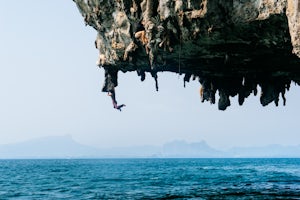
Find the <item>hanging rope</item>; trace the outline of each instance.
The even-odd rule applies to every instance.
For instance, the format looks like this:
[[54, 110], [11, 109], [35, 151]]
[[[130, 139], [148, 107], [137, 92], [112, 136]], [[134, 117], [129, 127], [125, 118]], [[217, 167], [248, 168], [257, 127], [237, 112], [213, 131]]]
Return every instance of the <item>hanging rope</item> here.
[[180, 34], [180, 40], [179, 53], [179, 57], [178, 55], [179, 58], [178, 71], [179, 75], [178, 73], [178, 79], [179, 79], [181, 72], [181, 58], [182, 44], [182, 37]]

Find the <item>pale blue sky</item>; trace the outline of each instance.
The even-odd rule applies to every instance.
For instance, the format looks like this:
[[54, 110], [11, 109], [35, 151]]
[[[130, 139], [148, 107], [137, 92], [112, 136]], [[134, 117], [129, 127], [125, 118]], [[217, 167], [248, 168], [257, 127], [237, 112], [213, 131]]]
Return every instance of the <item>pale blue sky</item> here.
[[233, 98], [232, 105], [224, 112], [218, 111], [217, 106], [200, 102], [198, 92], [200, 84], [196, 81], [189, 83], [183, 88], [183, 76], [167, 73], [159, 73], [160, 92], [155, 91], [154, 80], [148, 75], [145, 82], [141, 82], [135, 73], [119, 73], [119, 85], [117, 89], [118, 102], [128, 105], [121, 113], [112, 108], [110, 99], [101, 89], [104, 78], [104, 72], [96, 66], [97, 52], [94, 46], [96, 31], [89, 27], [85, 27], [83, 20], [72, 0], [57, 0], [47, 1], [29, 0], [27, 1], [6, 1], [0, 8], [0, 113], [0, 144], [13, 143], [46, 136], [71, 134], [77, 142], [100, 147], [139, 145], [151, 144], [158, 145], [177, 139], [183, 139], [187, 141], [194, 142], [205, 140], [214, 147], [223, 148], [234, 146], [242, 146], [274, 144], [293, 145], [300, 144], [299, 118], [297, 115], [300, 110], [298, 103], [300, 98], [300, 88], [293, 85], [287, 96], [287, 106], [283, 107], [282, 100], [277, 108], [272, 104], [266, 107], [262, 107], [259, 102], [259, 96], [248, 98], [243, 107], [238, 106], [237, 98]]

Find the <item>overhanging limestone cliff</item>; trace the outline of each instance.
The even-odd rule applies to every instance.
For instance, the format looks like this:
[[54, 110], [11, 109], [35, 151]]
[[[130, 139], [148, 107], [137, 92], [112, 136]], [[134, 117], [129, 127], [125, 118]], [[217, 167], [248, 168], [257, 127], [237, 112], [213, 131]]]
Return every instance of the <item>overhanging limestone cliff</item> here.
[[200, 94], [203, 101], [209, 101], [215, 103], [215, 95], [218, 90], [219, 96], [218, 105], [219, 109], [224, 110], [230, 105], [230, 96], [238, 95], [240, 106], [251, 93], [257, 94], [257, 84], [261, 89], [260, 101], [264, 106], [274, 101], [278, 105], [280, 93], [285, 104], [284, 94], [289, 88], [291, 81], [300, 84], [300, 0], [150, 0], [74, 0], [82, 15], [86, 24], [91, 26], [98, 31], [95, 45], [99, 52], [98, 65], [104, 68], [105, 74], [104, 92], [112, 92], [117, 85], [117, 77], [118, 71], [136, 71], [143, 81], [147, 71], [156, 79], [156, 86], [158, 90], [157, 72], [167, 71], [184, 74], [184, 81], [188, 82], [191, 78], [199, 80], [201, 84]]

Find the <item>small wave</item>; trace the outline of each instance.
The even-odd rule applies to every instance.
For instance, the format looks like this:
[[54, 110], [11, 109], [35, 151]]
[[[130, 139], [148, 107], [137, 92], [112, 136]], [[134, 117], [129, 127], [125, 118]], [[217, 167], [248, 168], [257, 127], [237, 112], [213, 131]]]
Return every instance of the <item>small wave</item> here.
[[[261, 162], [255, 159], [238, 161], [239, 160], [215, 160], [212, 162], [208, 159], [199, 159], [147, 160], [143, 159], [125, 160], [120, 160], [116, 159], [112, 161], [103, 159], [104, 160], [71, 160], [49, 161], [25, 160], [27, 161], [6, 162], [2, 169], [0, 160], [0, 199], [61, 199], [65, 198], [70, 199], [225, 199], [255, 199], [255, 197], [266, 199], [282, 198], [283, 199], [299, 199], [300, 195], [300, 176], [291, 172], [299, 172], [300, 166], [300, 159], [296, 160], [280, 160], [272, 159]], [[267, 168], [272, 164], [272, 168]]]

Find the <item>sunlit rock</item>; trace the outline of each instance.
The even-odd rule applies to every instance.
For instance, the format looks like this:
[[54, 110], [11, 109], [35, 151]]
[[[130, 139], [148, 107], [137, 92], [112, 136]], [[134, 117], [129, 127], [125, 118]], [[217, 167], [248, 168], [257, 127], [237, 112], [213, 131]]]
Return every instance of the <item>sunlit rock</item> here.
[[283, 105], [286, 101], [284, 94], [289, 89], [291, 81], [300, 84], [300, 0], [184, 0], [74, 0], [87, 25], [92, 26], [98, 33], [94, 44], [99, 51], [97, 65], [105, 69], [105, 80], [103, 92], [111, 92], [117, 85], [117, 76], [118, 72], [136, 71], [143, 81], [148, 71], [156, 81], [156, 87], [158, 91], [158, 81], [157, 72], [168, 71], [185, 75], [184, 82], [188, 82], [192, 78], [199, 81], [201, 85], [200, 94], [202, 102], [207, 101], [213, 104], [217, 101], [215, 95], [219, 95], [218, 104], [219, 110], [225, 110], [230, 104], [230, 97], [238, 96], [238, 101], [241, 106], [251, 93], [257, 94], [258, 85], [261, 89], [260, 100], [263, 106], [273, 102], [278, 105], [279, 99], [283, 98]]

